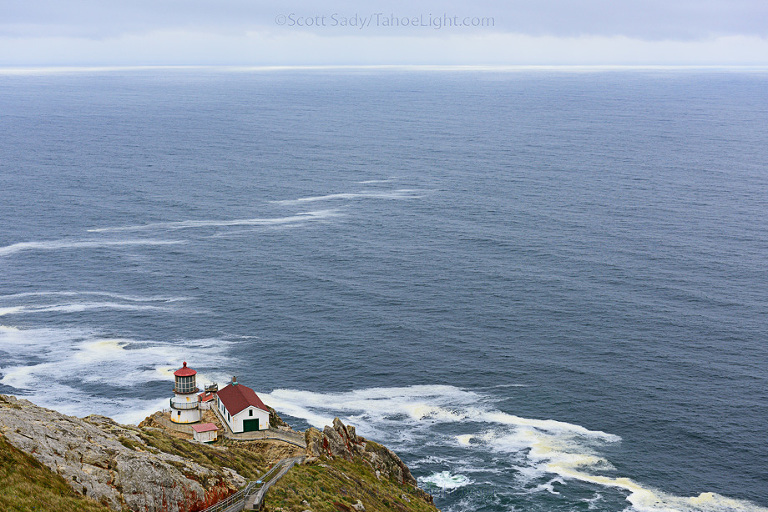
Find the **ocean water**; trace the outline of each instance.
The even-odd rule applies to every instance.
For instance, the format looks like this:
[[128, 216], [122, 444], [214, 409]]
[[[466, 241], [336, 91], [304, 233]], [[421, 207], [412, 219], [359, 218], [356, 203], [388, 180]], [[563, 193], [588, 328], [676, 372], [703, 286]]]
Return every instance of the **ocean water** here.
[[113, 70], [104, 72], [0, 74], [0, 390], [76, 416], [99, 412], [132, 423], [168, 403], [174, 370], [187, 360], [203, 381], [225, 382], [235, 374], [296, 427], [323, 426], [336, 415], [398, 451], [443, 511], [767, 511], [768, 498], [768, 72], [752, 70], [448, 71], [392, 70]]

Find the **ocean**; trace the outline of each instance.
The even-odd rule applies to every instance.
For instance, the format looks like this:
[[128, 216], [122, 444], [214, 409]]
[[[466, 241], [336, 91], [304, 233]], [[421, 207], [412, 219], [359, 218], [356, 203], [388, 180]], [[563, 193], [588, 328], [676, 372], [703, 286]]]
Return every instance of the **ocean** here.
[[768, 497], [768, 71], [718, 69], [569, 69], [456, 70], [362, 69], [117, 69], [100, 71], [0, 73], [0, 390], [71, 415], [104, 414], [132, 423], [167, 405], [174, 371], [186, 360], [204, 382], [226, 383], [232, 376], [254, 389], [295, 428], [326, 425], [336, 416], [398, 452], [442, 511], [767, 511]]

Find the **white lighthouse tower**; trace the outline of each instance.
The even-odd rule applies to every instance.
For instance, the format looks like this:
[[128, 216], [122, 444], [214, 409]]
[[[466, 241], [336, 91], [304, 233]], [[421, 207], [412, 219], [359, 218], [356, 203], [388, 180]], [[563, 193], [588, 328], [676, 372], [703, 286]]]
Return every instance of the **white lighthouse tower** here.
[[171, 421], [175, 423], [192, 423], [201, 421], [201, 412], [199, 405], [198, 389], [196, 385], [196, 371], [188, 367], [185, 361], [182, 368], [174, 372], [175, 380], [175, 386], [173, 390], [175, 395], [170, 401], [171, 411]]

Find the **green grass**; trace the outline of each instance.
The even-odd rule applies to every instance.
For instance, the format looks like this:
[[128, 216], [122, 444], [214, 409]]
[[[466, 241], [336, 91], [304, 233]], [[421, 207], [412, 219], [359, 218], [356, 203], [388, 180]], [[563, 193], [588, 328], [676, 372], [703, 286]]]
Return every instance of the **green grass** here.
[[247, 479], [255, 479], [267, 469], [268, 461], [259, 452], [249, 445], [228, 445], [225, 450], [212, 446], [191, 442], [171, 436], [160, 430], [152, 429], [146, 429], [138, 432], [138, 436], [150, 447], [156, 450], [180, 456], [192, 461], [204, 467], [215, 470], [225, 467], [233, 469]]
[[30, 456], [11, 445], [4, 436], [0, 435], [0, 511], [9, 512], [111, 512], [109, 508], [89, 498], [76, 494], [64, 479]]
[[[320, 463], [295, 466], [268, 491], [265, 503], [265, 512], [276, 512], [280, 510], [287, 512], [300, 512], [309, 508], [314, 512], [354, 512], [352, 505], [361, 500], [367, 512], [399, 511], [404, 512], [436, 512], [437, 510], [425, 497], [425, 493], [419, 489], [383, 478], [379, 480], [376, 476], [373, 469], [359, 459], [349, 461], [341, 459], [327, 460], [321, 459]], [[308, 502], [309, 506], [303, 505], [302, 501]]]

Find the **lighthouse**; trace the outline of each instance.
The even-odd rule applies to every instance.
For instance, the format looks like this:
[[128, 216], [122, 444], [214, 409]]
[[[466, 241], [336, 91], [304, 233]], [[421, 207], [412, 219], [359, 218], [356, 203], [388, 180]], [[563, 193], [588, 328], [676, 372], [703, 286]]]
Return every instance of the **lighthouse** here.
[[198, 389], [196, 385], [196, 371], [188, 367], [185, 361], [182, 368], [173, 373], [175, 377], [174, 396], [170, 401], [171, 411], [171, 421], [175, 423], [192, 423], [201, 421], [201, 412], [199, 405]]

